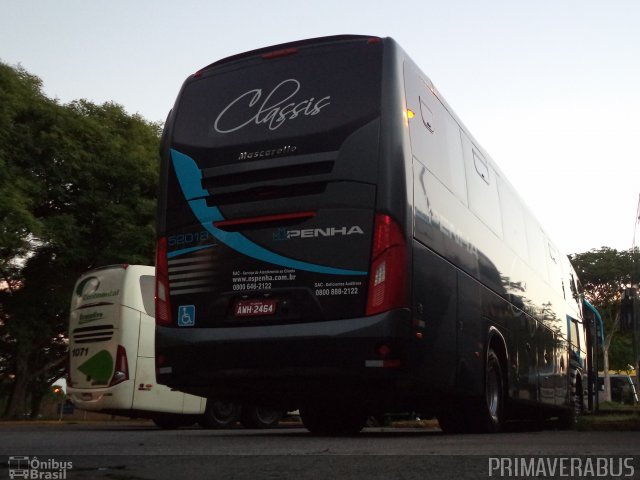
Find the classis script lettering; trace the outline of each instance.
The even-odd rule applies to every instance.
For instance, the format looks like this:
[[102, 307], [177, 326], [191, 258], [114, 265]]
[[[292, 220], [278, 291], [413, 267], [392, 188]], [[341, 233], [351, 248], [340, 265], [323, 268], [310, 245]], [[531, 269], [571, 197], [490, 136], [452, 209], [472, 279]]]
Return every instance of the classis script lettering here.
[[[266, 95], [261, 88], [253, 89], [243, 93], [228, 104], [217, 117], [214, 124], [214, 128], [218, 133], [225, 134], [231, 133], [239, 130], [246, 126], [251, 124], [268, 126], [269, 130], [276, 130], [286, 122], [304, 116], [317, 116], [321, 110], [330, 104], [330, 95], [317, 99], [313, 97], [299, 100], [295, 98], [302, 86], [298, 80], [291, 78], [281, 82]], [[243, 120], [232, 122], [228, 120], [232, 111], [235, 119], [239, 117]], [[242, 111], [246, 111], [246, 116]]]

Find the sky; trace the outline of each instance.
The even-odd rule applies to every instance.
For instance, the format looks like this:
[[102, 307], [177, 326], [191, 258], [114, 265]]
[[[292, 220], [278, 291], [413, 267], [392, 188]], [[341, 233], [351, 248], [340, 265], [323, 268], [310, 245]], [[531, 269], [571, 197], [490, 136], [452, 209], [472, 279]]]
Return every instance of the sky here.
[[478, 142], [484, 147], [539, 220], [553, 241], [566, 253], [578, 253], [605, 246], [622, 250], [631, 249], [636, 228], [636, 245], [640, 244], [637, 216], [640, 187], [640, 0], [393, 0], [218, 1], [180, 0], [0, 0], [0, 62], [20, 66], [42, 79], [44, 92], [64, 104], [81, 97], [97, 103], [113, 101], [151, 121], [163, 122], [185, 77], [213, 61], [248, 50], [305, 38], [346, 33], [393, 37], [425, 72]]

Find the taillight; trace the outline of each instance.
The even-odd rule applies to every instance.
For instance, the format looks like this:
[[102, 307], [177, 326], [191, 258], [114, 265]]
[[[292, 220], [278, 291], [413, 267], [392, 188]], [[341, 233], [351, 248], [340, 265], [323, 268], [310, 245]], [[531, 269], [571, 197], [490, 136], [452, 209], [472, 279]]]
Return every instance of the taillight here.
[[115, 367], [113, 376], [109, 386], [113, 386], [118, 384], [129, 379], [129, 371], [127, 358], [126, 351], [124, 347], [118, 344], [116, 355]]
[[172, 320], [170, 300], [169, 279], [167, 252], [167, 242], [165, 237], [161, 237], [158, 241], [156, 247], [156, 278], [155, 301], [155, 312], [156, 324], [166, 326], [171, 325]]
[[405, 282], [406, 278], [406, 244], [404, 236], [397, 222], [389, 216], [384, 214], [377, 214], [375, 220], [372, 256], [366, 314], [371, 315], [397, 308], [405, 307], [407, 303], [407, 295]]

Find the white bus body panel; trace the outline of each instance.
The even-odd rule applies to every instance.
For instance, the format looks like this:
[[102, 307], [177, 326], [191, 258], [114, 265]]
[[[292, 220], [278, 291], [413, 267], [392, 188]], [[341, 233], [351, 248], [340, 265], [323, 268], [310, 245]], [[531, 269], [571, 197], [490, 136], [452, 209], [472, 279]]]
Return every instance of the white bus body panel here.
[[[143, 412], [157, 413], [203, 414], [207, 399], [174, 391], [156, 382], [154, 341], [155, 337], [154, 300], [155, 268], [149, 266], [132, 265], [95, 269], [78, 278], [72, 297], [69, 329], [70, 341], [70, 360], [69, 364], [71, 383], [67, 390], [70, 398], [76, 407], [84, 410], [115, 413], [133, 416], [142, 416]], [[114, 373], [119, 346], [125, 348], [129, 379], [110, 386]]]

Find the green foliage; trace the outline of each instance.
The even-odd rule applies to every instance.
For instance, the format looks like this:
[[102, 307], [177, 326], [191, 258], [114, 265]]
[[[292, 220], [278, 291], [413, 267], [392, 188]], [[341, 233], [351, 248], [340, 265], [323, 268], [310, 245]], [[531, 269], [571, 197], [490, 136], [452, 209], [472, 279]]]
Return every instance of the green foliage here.
[[68, 307], [73, 283], [81, 273], [93, 267], [115, 263], [151, 264], [153, 259], [156, 193], [160, 126], [146, 121], [138, 115], [128, 115], [121, 106], [110, 102], [99, 106], [82, 99], [63, 106], [42, 95], [40, 80], [22, 69], [0, 64], [0, 194], [4, 200], [0, 204], [0, 365], [0, 396], [4, 389], [12, 395], [7, 414], [15, 416], [25, 403], [25, 392], [43, 391], [42, 385], [59, 375], [66, 353]]
[[609, 355], [610, 367], [615, 370], [626, 370], [628, 364], [634, 364], [634, 354], [632, 332], [612, 332], [619, 307], [621, 292], [639, 279], [638, 264], [631, 250], [627, 251], [620, 251], [606, 247], [578, 254], [568, 255], [576, 271], [584, 289], [586, 298], [599, 310], [604, 322], [605, 335], [613, 334]]
[[631, 251], [620, 251], [605, 247], [578, 254], [570, 255], [569, 257], [581, 281], [590, 302], [598, 308], [605, 307], [618, 300], [622, 289], [631, 284], [633, 279], [638, 277], [638, 265], [634, 263], [634, 259]]

